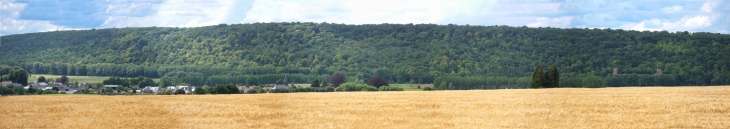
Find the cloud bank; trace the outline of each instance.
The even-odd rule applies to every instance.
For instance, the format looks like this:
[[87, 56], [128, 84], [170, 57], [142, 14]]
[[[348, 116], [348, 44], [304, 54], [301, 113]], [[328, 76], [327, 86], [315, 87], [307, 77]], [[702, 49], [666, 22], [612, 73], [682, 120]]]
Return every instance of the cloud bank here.
[[319, 22], [355, 24], [406, 23], [421, 23], [473, 25], [499, 25], [541, 27], [582, 28], [609, 28], [633, 30], [655, 30], [727, 33], [730, 28], [730, 2], [725, 0], [703, 0], [641, 1], [627, 0], [623, 1], [607, 0], [484, 0], [367, 0], [313, 0], [309, 1], [293, 0], [95, 0], [91, 1], [85, 0], [52, 1], [42, 0], [0, 0], [0, 35], [64, 30], [102, 28], [143, 27], [155, 26], [164, 27], [195, 27], [208, 25], [265, 22]]

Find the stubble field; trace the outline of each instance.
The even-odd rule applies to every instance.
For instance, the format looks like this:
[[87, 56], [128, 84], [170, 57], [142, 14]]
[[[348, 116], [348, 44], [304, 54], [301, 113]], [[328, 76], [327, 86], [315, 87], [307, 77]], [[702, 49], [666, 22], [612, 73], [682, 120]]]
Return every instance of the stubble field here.
[[363, 92], [331, 93], [304, 93], [237, 95], [113, 96], [68, 95], [62, 96], [12, 96], [0, 98], [0, 128], [730, 128], [730, 87], [644, 87], [640, 88], [621, 88], [575, 89], [570, 88], [548, 89], [447, 91]]

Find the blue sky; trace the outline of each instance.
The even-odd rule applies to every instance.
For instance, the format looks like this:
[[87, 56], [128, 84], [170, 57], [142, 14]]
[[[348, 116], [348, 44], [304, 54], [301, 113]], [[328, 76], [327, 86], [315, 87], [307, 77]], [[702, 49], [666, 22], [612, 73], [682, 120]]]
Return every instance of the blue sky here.
[[584, 28], [607, 28], [631, 30], [656, 30], [725, 33], [730, 33], [730, 1], [726, 0], [0, 0], [0, 35], [65, 30], [155, 26], [162, 27], [192, 27], [212, 25], [223, 23], [230, 24], [264, 22], [319, 22], [354, 24], [407, 23], [418, 23], [522, 26], [537, 27]]

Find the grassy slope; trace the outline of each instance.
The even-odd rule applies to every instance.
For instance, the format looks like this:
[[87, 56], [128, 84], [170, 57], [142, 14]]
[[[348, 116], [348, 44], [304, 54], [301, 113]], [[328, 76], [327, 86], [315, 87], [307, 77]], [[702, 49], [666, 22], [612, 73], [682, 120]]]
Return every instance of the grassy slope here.
[[450, 91], [415, 92], [355, 92], [234, 95], [120, 96], [85, 96], [75, 95], [53, 96], [12, 96], [0, 98], [0, 124], [0, 128], [188, 128], [726, 128], [730, 126], [730, 87], [632, 87], [622, 88], [575, 89], [571, 88], [545, 89]]

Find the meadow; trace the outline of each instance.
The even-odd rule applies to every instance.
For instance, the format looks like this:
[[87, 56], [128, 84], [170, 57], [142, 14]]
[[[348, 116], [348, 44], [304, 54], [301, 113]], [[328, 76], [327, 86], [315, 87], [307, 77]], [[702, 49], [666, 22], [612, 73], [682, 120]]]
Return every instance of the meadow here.
[[[419, 89], [418, 86], [421, 86], [421, 88], [427, 87], [431, 87], [434, 85], [432, 84], [391, 84], [388, 86], [398, 87], [402, 88], [406, 91], [421, 91], [424, 89]], [[295, 84], [290, 84], [299, 87], [310, 87], [311, 85], [312, 84], [297, 83]], [[263, 84], [266, 85], [276, 85], [274, 84]]]
[[108, 96], [86, 95], [55, 95], [8, 96], [0, 98], [0, 128], [730, 128], [730, 87], [726, 86], [716, 87], [646, 87], [600, 88], [592, 89], [584, 88], [528, 89], [450, 91], [357, 92], [303, 93], [212, 95], [170, 95]]

